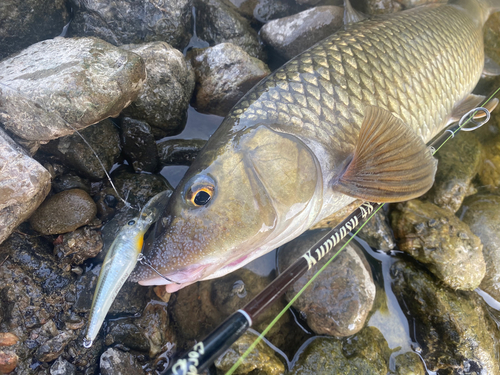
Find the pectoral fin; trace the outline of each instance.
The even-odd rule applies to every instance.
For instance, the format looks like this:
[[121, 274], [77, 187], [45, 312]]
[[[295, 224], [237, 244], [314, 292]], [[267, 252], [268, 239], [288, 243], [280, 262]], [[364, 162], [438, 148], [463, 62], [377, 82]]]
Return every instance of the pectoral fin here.
[[345, 170], [333, 183], [334, 189], [349, 196], [367, 201], [380, 202], [392, 202], [408, 200], [424, 194], [433, 184], [437, 165], [436, 161], [422, 139], [408, 126], [388, 111], [377, 107], [367, 107], [365, 111], [365, 118], [360, 131], [358, 142], [351, 161]]
[[363, 20], [369, 18], [360, 12], [355, 10], [351, 5], [350, 0], [344, 0], [344, 25], [347, 25], [351, 23], [355, 23]]
[[483, 77], [490, 76], [499, 76], [500, 74], [500, 66], [493, 60], [489, 57], [485, 56], [484, 66], [482, 74]]
[[[471, 110], [481, 105], [486, 99], [486, 97], [481, 95], [469, 94], [470, 95], [463, 100], [454, 107], [449, 120], [448, 123], [458, 122], [463, 116]], [[498, 104], [499, 100], [496, 98], [494, 98], [487, 103], [483, 107], [487, 109], [491, 112], [495, 109]], [[474, 118], [474, 119], [478, 119], [487, 116], [483, 111], [478, 111]]]

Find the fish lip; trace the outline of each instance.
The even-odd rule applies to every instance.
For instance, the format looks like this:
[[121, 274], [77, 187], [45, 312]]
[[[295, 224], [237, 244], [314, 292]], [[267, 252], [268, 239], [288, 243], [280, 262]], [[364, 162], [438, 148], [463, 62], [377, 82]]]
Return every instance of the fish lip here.
[[[191, 265], [180, 270], [164, 275], [166, 277], [156, 276], [152, 277], [141, 280], [137, 283], [144, 286], [159, 285], [184, 285], [182, 287], [193, 283], [202, 279], [203, 271], [212, 265], [212, 263], [208, 263], [206, 264], [197, 264]], [[170, 279], [171, 281], [164, 279], [166, 278]]]

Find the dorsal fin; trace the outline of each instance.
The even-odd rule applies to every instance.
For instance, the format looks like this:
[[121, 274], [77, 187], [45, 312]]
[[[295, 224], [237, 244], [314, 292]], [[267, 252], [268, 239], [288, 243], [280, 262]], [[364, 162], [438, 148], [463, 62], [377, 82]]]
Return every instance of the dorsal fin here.
[[436, 161], [422, 139], [408, 126], [390, 112], [381, 108], [368, 106], [365, 111], [365, 117], [360, 132], [358, 141], [351, 161], [345, 170], [333, 183], [333, 189], [355, 198], [376, 202], [394, 202], [408, 200], [424, 194], [433, 184], [437, 165]]
[[344, 25], [348, 25], [349, 24], [358, 22], [368, 18], [367, 16], [362, 13], [355, 10], [352, 6], [350, 2], [350, 0], [344, 0]]

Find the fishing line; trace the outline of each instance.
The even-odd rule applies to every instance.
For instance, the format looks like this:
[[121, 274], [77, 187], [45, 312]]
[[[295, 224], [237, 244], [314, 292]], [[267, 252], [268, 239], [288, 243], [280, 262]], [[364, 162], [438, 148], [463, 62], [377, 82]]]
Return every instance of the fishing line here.
[[[131, 204], [122, 198], [118, 192], [111, 178], [98, 155], [91, 145], [90, 145], [80, 132], [67, 121], [56, 111], [52, 112], [78, 135], [90, 149], [98, 161], [107, 178], [116, 194], [120, 200], [124, 203], [127, 208], [134, 208]], [[39, 104], [35, 101], [29, 98], [17, 89], [15, 89], [4, 83], [0, 82], [0, 85], [4, 86], [9, 90], [13, 92], [18, 94], [22, 99], [32, 103], [37, 107], [41, 108], [43, 111], [47, 112], [42, 105]]]
[[[239, 358], [235, 363], [224, 375], [232, 375], [243, 361], [252, 351], [270, 330], [300, 296], [312, 283], [319, 275], [338, 255], [342, 251], [367, 223], [385, 204], [381, 204], [363, 223], [356, 231], [332, 257], [321, 267], [303, 287], [277, 315], [263, 331], [253, 342], [249, 347]], [[474, 108], [462, 116], [455, 130], [446, 129], [444, 133], [445, 135], [447, 131], [451, 133], [442, 143], [437, 149], [433, 149], [432, 154], [433, 155], [442, 148], [441, 147], [459, 131], [464, 130], [463, 127], [470, 122], [473, 122], [474, 116], [479, 112], [484, 111], [486, 115], [487, 119], [477, 126], [471, 129], [470, 131], [475, 130], [486, 123], [490, 118], [490, 111], [483, 107], [493, 99], [498, 92], [500, 92], [500, 86], [478, 107]]]

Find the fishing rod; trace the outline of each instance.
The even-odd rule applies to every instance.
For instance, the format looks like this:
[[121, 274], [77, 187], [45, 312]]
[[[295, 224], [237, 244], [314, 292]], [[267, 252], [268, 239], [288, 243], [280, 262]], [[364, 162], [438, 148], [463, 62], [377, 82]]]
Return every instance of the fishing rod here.
[[[259, 315], [283, 295], [290, 286], [315, 265], [344, 239], [349, 233], [358, 228], [354, 235], [358, 233], [370, 218], [383, 207], [384, 203], [365, 202], [334, 228], [319, 240], [297, 260], [272, 281], [268, 286], [242, 308], [231, 315], [218, 327], [203, 340], [194, 345], [192, 349], [179, 359], [170, 367], [162, 371], [159, 375], [195, 375], [205, 370], [239, 338], [249, 329]], [[490, 110], [485, 107], [500, 90], [500, 86], [478, 107], [474, 108], [461, 117], [460, 121], [444, 130], [441, 135], [430, 142], [429, 146], [433, 155], [450, 139], [459, 131], [474, 131], [489, 121], [490, 117]], [[322, 270], [327, 267], [330, 263], [351, 240], [354, 236], [345, 241], [343, 245], [331, 258], [313, 277], [261, 334], [226, 374], [231, 375], [241, 362], [251, 351], [277, 321]], [[466, 123], [474, 123], [475, 127], [465, 128]], [[481, 117], [481, 122], [475, 121]]]

